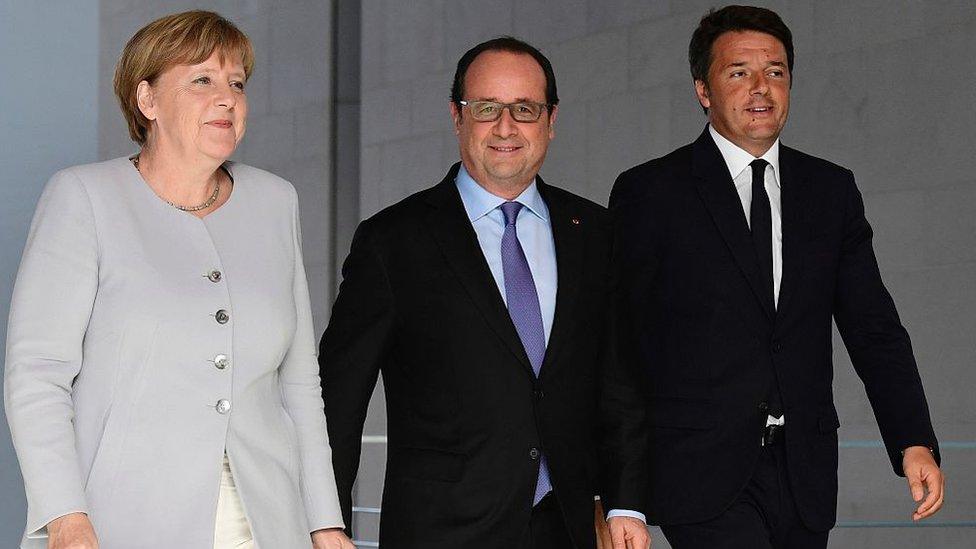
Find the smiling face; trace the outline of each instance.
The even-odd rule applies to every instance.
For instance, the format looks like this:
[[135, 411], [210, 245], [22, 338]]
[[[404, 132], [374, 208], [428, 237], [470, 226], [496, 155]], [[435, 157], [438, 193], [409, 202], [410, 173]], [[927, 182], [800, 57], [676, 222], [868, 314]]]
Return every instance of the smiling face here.
[[[554, 136], [553, 126], [557, 109], [546, 110], [537, 122], [516, 122], [508, 109], [504, 109], [500, 117], [495, 122], [478, 122], [465, 107], [462, 111], [452, 102], [451, 109], [463, 164], [474, 180], [494, 194], [511, 199], [521, 193], [531, 182], [538, 172], [545, 158], [549, 142]], [[468, 69], [464, 80], [465, 101], [485, 100], [503, 103], [524, 102], [546, 103], [546, 79], [542, 68], [531, 55], [499, 51], [487, 51], [477, 56]]]
[[767, 151], [777, 139], [786, 122], [789, 110], [790, 80], [786, 51], [782, 43], [771, 35], [755, 31], [725, 32], [717, 38], [712, 46], [708, 82], [695, 81], [696, 91], [701, 105], [708, 109], [709, 122], [716, 131], [743, 149], [758, 157]]
[[140, 110], [152, 124], [148, 138], [148, 145], [162, 148], [183, 158], [206, 157], [221, 162], [229, 158], [245, 133], [247, 112], [247, 99], [244, 92], [245, 72], [241, 61], [226, 55], [221, 63], [219, 52], [214, 52], [207, 60], [195, 65], [176, 65], [161, 73], [152, 85], [145, 81], [141, 82], [138, 89], [138, 101]]

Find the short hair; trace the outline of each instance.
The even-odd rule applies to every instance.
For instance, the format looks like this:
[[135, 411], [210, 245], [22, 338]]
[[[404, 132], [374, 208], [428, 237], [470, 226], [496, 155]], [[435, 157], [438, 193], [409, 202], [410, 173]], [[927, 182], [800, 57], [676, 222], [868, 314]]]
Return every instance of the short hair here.
[[712, 47], [717, 38], [727, 32], [755, 31], [771, 35], [782, 43], [786, 52], [788, 69], [792, 78], [794, 57], [793, 43], [791, 32], [780, 16], [773, 11], [765, 8], [749, 6], [731, 5], [718, 10], [712, 9], [703, 16], [691, 39], [688, 56], [693, 79], [708, 83], [708, 74], [712, 61]]
[[137, 93], [139, 83], [144, 80], [153, 84], [161, 73], [175, 65], [202, 63], [217, 50], [223, 63], [226, 56], [240, 57], [245, 71], [245, 80], [251, 76], [254, 62], [253, 48], [249, 38], [232, 23], [217, 13], [200, 10], [193, 10], [169, 15], [155, 20], [142, 28], [132, 36], [124, 48], [116, 67], [113, 84], [115, 93], [128, 126], [130, 137], [141, 146], [146, 143], [150, 122], [138, 108]]
[[545, 97], [546, 106], [550, 110], [559, 103], [555, 76], [552, 66], [548, 58], [532, 45], [511, 36], [502, 36], [481, 43], [471, 48], [459, 59], [451, 90], [451, 100], [460, 109], [460, 101], [464, 100], [465, 88], [465, 78], [469, 67], [478, 56], [485, 52], [505, 52], [530, 55], [541, 67], [544, 73], [546, 82]]

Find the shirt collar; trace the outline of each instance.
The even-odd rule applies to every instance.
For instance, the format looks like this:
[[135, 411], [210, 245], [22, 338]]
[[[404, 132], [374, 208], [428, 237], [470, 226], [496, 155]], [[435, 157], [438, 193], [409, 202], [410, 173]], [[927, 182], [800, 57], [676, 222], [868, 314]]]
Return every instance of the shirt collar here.
[[[750, 167], [750, 163], [756, 159], [752, 154], [737, 146], [718, 132], [709, 124], [708, 129], [726, 164], [733, 181], [746, 169]], [[768, 162], [772, 168], [774, 177], [777, 187], [781, 187], [779, 172], [779, 139], [777, 138], [773, 145], [760, 157]]]
[[[470, 221], [473, 222], [488, 214], [507, 201], [506, 199], [493, 194], [488, 191], [473, 179], [462, 164], [459, 170], [455, 181], [463, 204]], [[548, 209], [538, 190], [536, 178], [518, 197], [512, 201], [520, 203], [535, 215], [544, 221], [549, 221]]]

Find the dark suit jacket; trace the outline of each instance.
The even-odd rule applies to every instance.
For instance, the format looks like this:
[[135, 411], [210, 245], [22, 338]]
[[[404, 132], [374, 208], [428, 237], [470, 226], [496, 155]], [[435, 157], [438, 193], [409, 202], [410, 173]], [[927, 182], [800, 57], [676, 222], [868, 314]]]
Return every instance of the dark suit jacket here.
[[[609, 216], [604, 208], [538, 180], [538, 188], [549, 209], [557, 256], [558, 288], [554, 321], [540, 377], [537, 381], [464, 209], [454, 181], [459, 165], [455, 165], [439, 185], [418, 193], [361, 223], [342, 271], [344, 279], [320, 351], [321, 378], [335, 471], [345, 519], [349, 525], [352, 489], [360, 460], [360, 442], [368, 400], [382, 370], [388, 421], [388, 451], [379, 540], [383, 548], [511, 548], [526, 543], [539, 461], [537, 449], [546, 455], [553, 485], [577, 548], [594, 547], [594, 494], [602, 494], [610, 506], [642, 510], [640, 445], [628, 442], [639, 437], [640, 428], [632, 423], [639, 401], [624, 402], [633, 387], [603, 365], [608, 311], [608, 275], [611, 235]], [[607, 441], [610, 475], [600, 481], [600, 440]]]
[[780, 154], [783, 255], [783, 275], [777, 311], [761, 300], [759, 270], [743, 208], [720, 152], [706, 129], [696, 142], [620, 174], [609, 202], [615, 222], [614, 272], [620, 284], [620, 358], [642, 371], [649, 421], [649, 521], [659, 524], [694, 523], [714, 517], [731, 504], [750, 476], [757, 461], [766, 414], [763, 405], [776, 372], [786, 416], [786, 453], [799, 514], [810, 529], [830, 529], [836, 518], [838, 419], [832, 396], [832, 317], [836, 322], [856, 370], [865, 385], [895, 472], [901, 474], [901, 449], [920, 444], [938, 450], [910, 341], [880, 276], [861, 197], [849, 170], [781, 145]]

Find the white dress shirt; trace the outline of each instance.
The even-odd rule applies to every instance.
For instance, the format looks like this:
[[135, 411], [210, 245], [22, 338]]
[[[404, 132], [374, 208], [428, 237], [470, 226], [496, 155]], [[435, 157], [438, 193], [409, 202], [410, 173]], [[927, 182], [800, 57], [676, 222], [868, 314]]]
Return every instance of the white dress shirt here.
[[[777, 306], [781, 283], [783, 266], [782, 257], [782, 225], [781, 192], [779, 157], [779, 139], [759, 158], [768, 161], [764, 174], [764, 186], [770, 202], [772, 233], [772, 255], [774, 306]], [[752, 170], [750, 164], [758, 158], [734, 144], [709, 125], [709, 131], [726, 164], [740, 199], [747, 222], [751, 226], [750, 214], [752, 199]], [[767, 424], [784, 425], [785, 415], [778, 418], [768, 415]]]

